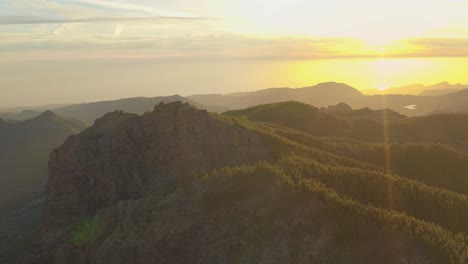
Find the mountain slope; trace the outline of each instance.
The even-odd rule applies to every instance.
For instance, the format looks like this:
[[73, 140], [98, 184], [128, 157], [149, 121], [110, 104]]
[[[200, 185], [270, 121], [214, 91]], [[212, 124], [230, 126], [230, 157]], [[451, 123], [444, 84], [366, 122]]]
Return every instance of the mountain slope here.
[[265, 122], [274, 123], [304, 131], [308, 131], [318, 136], [345, 136], [348, 132], [348, 125], [346, 121], [335, 117], [335, 116], [324, 112], [317, 108], [307, 104], [292, 101], [290, 102], [286, 102], [261, 105], [241, 110], [236, 110], [225, 112], [226, 115], [239, 116], [245, 116], [250, 120], [260, 122]]
[[85, 128], [84, 124], [75, 120], [67, 120], [49, 111], [33, 119], [21, 122], [10, 123], [0, 122], [0, 193], [0, 208], [4, 209], [11, 206], [14, 201], [25, 194], [38, 192], [43, 190], [47, 176], [47, 163], [50, 153], [54, 147], [58, 147], [68, 136], [79, 132]]
[[[49, 202], [46, 211], [45, 226], [53, 226], [73, 220], [73, 212], [77, 213], [76, 217], [90, 213], [121, 200], [142, 198], [148, 192], [167, 192], [179, 181], [185, 181], [198, 172], [226, 165], [235, 165], [247, 163], [251, 160], [256, 160], [266, 155], [266, 151], [259, 143], [259, 137], [252, 133], [238, 128], [232, 128], [228, 125], [213, 118], [205, 111], [192, 109], [188, 104], [176, 102], [167, 105], [159, 104], [153, 112], [149, 112], [141, 116], [119, 112], [112, 112], [97, 120], [94, 126], [67, 140], [63, 146], [53, 152], [50, 159], [48, 188]], [[100, 156], [101, 152], [109, 152], [109, 156]], [[63, 193], [63, 188], [71, 191]], [[111, 178], [103, 179], [104, 175]]]
[[468, 118], [467, 114], [439, 114], [409, 118], [389, 109], [375, 110], [367, 108], [353, 110], [348, 105], [334, 106], [320, 109], [300, 102], [281, 102], [225, 112], [226, 115], [235, 116], [244, 116], [251, 121], [271, 123], [292, 128], [317, 136], [335, 136], [350, 138], [377, 143], [387, 142], [394, 143], [424, 142], [429, 143], [443, 143], [464, 152], [468, 152]]
[[[464, 264], [468, 261], [467, 220], [468, 196], [393, 174], [385, 169], [385, 165], [364, 156], [359, 159], [346, 153], [341, 144], [329, 145], [326, 137], [321, 144], [312, 144], [290, 139], [277, 131], [301, 133], [295, 129], [254, 122], [241, 115], [223, 115], [211, 114], [180, 103], [158, 105], [153, 111], [140, 116], [118, 112], [107, 114], [87, 130], [71, 138], [51, 155], [47, 205], [44, 220], [44, 250], [36, 255], [46, 263], [148, 263], [156, 260], [160, 263], [440, 263]], [[366, 143], [355, 141], [355, 151], [370, 149]], [[298, 110], [317, 113], [315, 108], [298, 104]]]

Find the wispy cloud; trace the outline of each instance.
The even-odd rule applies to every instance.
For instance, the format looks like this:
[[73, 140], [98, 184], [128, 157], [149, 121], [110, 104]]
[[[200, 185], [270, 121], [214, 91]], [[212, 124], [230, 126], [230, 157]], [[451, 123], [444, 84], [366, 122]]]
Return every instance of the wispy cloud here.
[[[9, 54], [11, 58], [32, 58], [27, 53], [34, 55], [41, 54], [47, 54], [47, 58], [67, 59], [81, 57], [100, 58], [132, 58], [136, 59], [147, 58], [221, 59], [294, 59], [313, 58], [320, 59], [338, 57], [363, 57], [368, 55], [358, 52], [344, 54], [336, 52], [341, 49], [359, 47], [359, 42], [352, 39], [334, 38], [266, 38], [238, 35], [215, 35], [178, 37], [134, 36], [126, 36], [123, 31], [124, 24], [115, 24], [112, 34], [82, 38], [72, 37], [61, 38], [60, 36], [38, 35], [34, 38], [22, 35], [10, 36], [8, 41], [0, 43], [0, 54], [3, 50], [5, 56]], [[67, 28], [66, 24], [55, 31], [62, 34]]]
[[431, 48], [463, 48], [468, 49], [468, 38], [452, 38], [442, 37], [444, 38], [438, 37], [440, 38], [420, 38], [410, 39], [408, 42], [415, 45], [418, 45]]
[[[316, 59], [349, 58], [406, 57], [417, 57], [468, 56], [468, 38], [412, 38], [400, 39], [394, 43], [381, 42], [387, 35], [383, 29], [378, 29], [382, 36], [375, 36], [375, 45], [370, 41], [358, 40], [366, 38], [352, 37], [345, 34], [337, 35], [346, 37], [320, 37], [329, 35], [312, 34], [302, 37], [289, 37], [284, 34], [273, 34], [268, 37], [262, 37], [257, 34], [234, 30], [242, 22], [235, 20], [198, 15], [188, 12], [160, 9], [150, 1], [71, 0], [5, 0], [14, 11], [2, 15], [0, 10], [0, 51], [2, 58], [6, 57], [21, 59], [39, 57], [62, 59], [86, 57], [133, 58], [187, 58], [216, 59]], [[279, 17], [273, 21], [283, 21]], [[0, 8], [7, 5], [0, 3]]]
[[124, 28], [124, 25], [122, 24], [117, 24], [115, 27], [114, 33], [114, 37], [120, 37], [121, 34]]
[[401, 56], [426, 57], [468, 57], [468, 38], [459, 38], [437, 37], [430, 38], [415, 38], [406, 40], [407, 45], [413, 48], [412, 52], [408, 53], [402, 52]]
[[11, 25], [34, 24], [52, 24], [75, 23], [89, 23], [96, 22], [94, 23], [109, 22], [129, 21], [140, 22], [152, 22], [160, 20], [173, 21], [181, 20], [182, 21], [205, 21], [220, 20], [216, 18], [204, 17], [178, 17], [164, 16], [142, 17], [97, 17], [69, 19], [69, 18], [62, 19], [58, 18], [30, 17], [26, 16], [5, 16], [0, 18], [0, 25]]
[[59, 35], [63, 33], [67, 30], [75, 28], [78, 24], [70, 24], [64, 23], [66, 24], [63, 24], [58, 28], [53, 31], [54, 36], [55, 35]]
[[93, 6], [103, 7], [115, 10], [124, 11], [133, 11], [141, 13], [146, 15], [153, 16], [167, 16], [174, 17], [179, 16], [183, 17], [194, 16], [189, 14], [175, 11], [165, 10], [155, 8], [148, 6], [142, 5], [132, 4], [125, 2], [117, 1], [95, 0], [74, 0], [73, 2], [80, 4], [87, 4]]
[[[370, 49], [363, 42], [350, 38], [330, 38], [308, 37], [300, 38], [278, 37], [260, 37], [241, 35], [218, 35], [166, 37], [127, 35], [124, 24], [118, 22], [107, 35], [89, 36], [82, 38], [72, 34], [62, 39], [61, 34], [75, 29], [67, 24], [62, 25], [54, 32], [58, 35], [37, 35], [33, 38], [25, 35], [10, 36], [7, 41], [0, 43], [0, 53], [3, 58], [17, 59], [21, 60], [37, 58], [58, 59], [109, 58], [136, 59], [201, 59], [205, 60], [218, 59], [317, 59], [352, 58], [380, 58], [384, 55], [379, 51]], [[385, 53], [384, 57], [468, 57], [468, 39], [453, 39], [422, 38], [405, 40], [401, 45], [405, 45], [406, 49], [396, 49]]]
[[94, 23], [124, 21], [144, 21], [153, 22], [157, 20], [220, 20], [216, 18], [200, 16], [185, 12], [167, 10], [163, 10], [149, 6], [136, 4], [120, 1], [96, 0], [70, 0], [66, 1], [58, 0], [6, 0], [5, 4], [0, 2], [0, 8], [6, 9], [8, 6], [12, 11], [5, 13], [9, 15], [2, 15], [0, 10], [0, 25], [44, 24], [83, 23]]

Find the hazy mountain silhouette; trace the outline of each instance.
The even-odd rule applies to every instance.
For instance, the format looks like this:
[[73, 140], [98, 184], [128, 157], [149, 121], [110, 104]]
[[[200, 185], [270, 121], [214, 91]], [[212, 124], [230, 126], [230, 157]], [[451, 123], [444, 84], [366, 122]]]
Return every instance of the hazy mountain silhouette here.
[[68, 105], [69, 104], [47, 104], [45, 105], [27, 106], [7, 107], [0, 107], [0, 113], [18, 114], [24, 111], [28, 111], [33, 110], [38, 112], [39, 114], [45, 111], [61, 107]]
[[422, 96], [440, 96], [452, 93], [459, 91], [458, 89], [441, 89], [437, 90], [425, 90], [419, 95]]
[[[127, 98], [116, 100], [94, 102], [55, 107], [50, 107], [53, 111], [64, 117], [78, 119], [90, 124], [106, 113], [118, 110], [122, 110], [127, 112], [141, 114], [152, 109], [152, 106], [160, 102], [169, 102], [178, 101], [187, 102], [200, 108], [213, 112], [222, 112], [228, 110], [240, 109], [257, 105], [287, 101], [299, 101], [319, 107], [325, 107], [343, 102], [354, 108], [360, 108], [383, 109], [388, 108], [408, 116], [414, 116], [435, 113], [468, 112], [468, 104], [463, 103], [468, 100], [468, 93], [463, 92], [466, 86], [460, 84], [452, 85], [446, 82], [430, 86], [418, 85], [412, 85], [393, 88], [387, 91], [401, 94], [365, 95], [358, 90], [346, 84], [333, 82], [329, 82], [302, 88], [273, 88], [256, 91], [225, 94], [202, 94], [183, 97], [178, 95], [152, 98], [143, 97]], [[7, 112], [0, 115], [5, 120], [25, 120], [39, 114], [38, 110], [34, 109], [20, 112]], [[406, 93], [417, 93], [422, 95], [404, 94]]]
[[223, 107], [211, 106], [199, 104], [188, 99], [178, 95], [173, 96], [155, 97], [151, 98], [143, 97], [127, 98], [109, 101], [102, 101], [90, 103], [76, 104], [55, 109], [53, 110], [57, 113], [65, 117], [78, 119], [91, 124], [98, 118], [109, 112], [120, 110], [131, 113], [141, 114], [147, 111], [151, 111], [155, 104], [162, 102], [167, 103], [177, 101], [188, 102], [202, 109], [205, 109], [214, 112], [221, 112], [227, 109]]
[[12, 263], [6, 260], [11, 256], [22, 256], [27, 252], [35, 248], [35, 244], [40, 235], [40, 227], [46, 182], [48, 173], [48, 161], [51, 151], [62, 144], [68, 136], [78, 133], [87, 126], [80, 121], [62, 118], [49, 110], [34, 118], [24, 121], [6, 122], [0, 119], [0, 263]]
[[410, 95], [424, 95], [423, 92], [430, 96], [438, 95], [442, 95], [448, 93], [453, 92], [464, 89], [468, 89], [468, 85], [456, 84], [451, 84], [447, 82], [443, 82], [437, 84], [431, 85], [415, 84], [407, 85], [396, 87], [391, 87], [385, 90], [373, 89], [363, 90], [363, 94], [370, 95], [382, 95], [386, 94], [387, 95], [391, 94]]
[[[200, 104], [178, 95], [173, 95], [174, 96], [146, 97], [142, 97], [126, 98], [115, 100], [91, 102], [92, 103], [83, 103], [68, 105], [59, 105], [55, 106], [51, 105], [49, 109], [62, 116], [68, 118], [77, 119], [85, 122], [90, 125], [98, 118], [109, 112], [120, 110], [132, 113], [141, 114], [152, 109], [154, 105], [163, 102], [171, 102], [178, 101], [187, 102], [201, 109], [205, 109], [212, 112], [222, 112], [228, 110], [228, 108]], [[32, 118], [40, 114], [37, 110], [23, 110], [20, 112], [10, 112], [0, 113], [0, 118], [7, 120], [24, 120]]]
[[[240, 109], [257, 105], [286, 101], [290, 100], [303, 102], [318, 107], [325, 107], [343, 102], [349, 105], [353, 108], [390, 109], [405, 115], [410, 116], [424, 115], [434, 113], [468, 112], [468, 92], [461, 90], [454, 93], [445, 94], [437, 96], [425, 96], [398, 94], [378, 95], [364, 95], [356, 89], [345, 84], [337, 83], [322, 83], [315, 86], [294, 89], [290, 88], [273, 88], [259, 91], [230, 94], [193, 95], [188, 97], [192, 100], [204, 104], [221, 106], [231, 109]], [[443, 83], [432, 86], [428, 86], [416, 85], [418, 92], [423, 92], [428, 88], [431, 90], [440, 90], [450, 84], [446, 83]], [[457, 89], [465, 86], [456, 84]]]
[[0, 118], [7, 121], [10, 120], [16, 120], [21, 121], [29, 119], [31, 119], [40, 115], [42, 113], [41, 112], [34, 110], [22, 110], [22, 111], [17, 113], [13, 112], [8, 112], [0, 113]]
[[279, 102], [292, 100], [293, 101], [301, 101], [318, 107], [354, 100], [362, 95], [358, 90], [342, 83], [328, 82], [330, 83], [323, 83], [313, 86], [295, 89], [291, 88], [273, 88], [251, 92], [229, 94], [223, 95], [219, 94], [205, 95], [198, 95], [188, 96], [189, 99], [202, 104], [217, 105], [227, 107], [231, 109], [238, 109], [257, 105], [261, 104]]
[[52, 149], [59, 146], [68, 136], [79, 132], [86, 127], [81, 121], [65, 119], [49, 111], [47, 111], [36, 117], [25, 121], [12, 123], [8, 122], [0, 121], [0, 211], [15, 206], [15, 203], [29, 197], [29, 195], [42, 191], [47, 177], [47, 163], [49, 155]]

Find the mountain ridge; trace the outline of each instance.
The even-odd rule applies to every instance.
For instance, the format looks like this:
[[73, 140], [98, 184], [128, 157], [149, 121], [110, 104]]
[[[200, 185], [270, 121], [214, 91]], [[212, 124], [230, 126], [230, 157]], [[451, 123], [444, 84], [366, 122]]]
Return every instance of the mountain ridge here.
[[[434, 156], [441, 155], [456, 166], [445, 172], [447, 180], [465, 171], [467, 155], [458, 160], [460, 153], [432, 146], [394, 145], [390, 148], [392, 155], [406, 159], [395, 160], [395, 171], [388, 170], [384, 158], [384, 146], [343, 138], [318, 137], [308, 136], [292, 128], [249, 120], [243, 114], [269, 110], [279, 105], [276, 113], [284, 112], [286, 117], [309, 110], [313, 118], [322, 116], [322, 109], [298, 103], [285, 102], [221, 115], [198, 110], [184, 103], [160, 103], [151, 111], [139, 116], [118, 111], [108, 113], [83, 132], [70, 138], [51, 155], [48, 196], [44, 220], [45, 242], [42, 263], [68, 264], [97, 263], [147, 263], [155, 259], [163, 263], [306, 263], [313, 261], [321, 263], [436, 263], [464, 264], [468, 257], [467, 244], [463, 237], [468, 228], [464, 221], [468, 206], [468, 196], [435, 186], [439, 184], [427, 172], [428, 165], [437, 166], [435, 162], [427, 163]], [[407, 167], [408, 161], [419, 161], [415, 166]]]
[[454, 93], [444, 94], [437, 96], [423, 96], [406, 94], [372, 95], [367, 95], [362, 93], [357, 89], [345, 84], [333, 82], [328, 82], [302, 88], [274, 88], [250, 92], [245, 92], [232, 97], [227, 94], [213, 94], [206, 96], [200, 95], [188, 96], [188, 98], [203, 104], [210, 104], [223, 106], [232, 110], [245, 108], [257, 105], [287, 101], [298, 101], [319, 107], [325, 107], [343, 102], [354, 108], [360, 108], [383, 109], [388, 108], [408, 116], [419, 116], [433, 113], [468, 112], [468, 106], [462, 104], [468, 100], [468, 95], [461, 90]]
[[[208, 110], [212, 112], [221, 112], [227, 110], [225, 107], [207, 106], [199, 104], [179, 95], [174, 95], [170, 96], [146, 97], [133, 97], [114, 100], [108, 100], [92, 102], [71, 104], [69, 105], [59, 105], [48, 109], [62, 116], [83, 121], [90, 125], [98, 118], [109, 112], [121, 110], [138, 114], [142, 114], [146, 111], [151, 111], [152, 107], [160, 102], [169, 102], [180, 101], [187, 102], [200, 108]], [[37, 111], [33, 109], [21, 110], [23, 111], [18, 113], [10, 112], [0, 113], [0, 118], [16, 120], [25, 120], [33, 118], [39, 115], [41, 112]]]

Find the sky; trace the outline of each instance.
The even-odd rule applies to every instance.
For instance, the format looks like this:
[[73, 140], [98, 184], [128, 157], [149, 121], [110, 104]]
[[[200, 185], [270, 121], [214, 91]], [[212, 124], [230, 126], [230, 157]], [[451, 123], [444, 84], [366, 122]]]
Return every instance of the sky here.
[[32, 105], [91, 101], [136, 96], [154, 96], [158, 95], [237, 92], [273, 87], [300, 87], [326, 81], [345, 82], [359, 89], [380, 88], [415, 83], [431, 84], [444, 81], [468, 83], [468, 75], [463, 72], [468, 66], [468, 2], [464, 0], [395, 0], [391, 1], [367, 0], [329, 0], [325, 1], [281, 0], [131, 0], [0, 0], [0, 106]]

